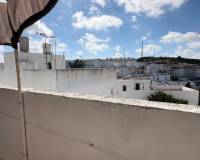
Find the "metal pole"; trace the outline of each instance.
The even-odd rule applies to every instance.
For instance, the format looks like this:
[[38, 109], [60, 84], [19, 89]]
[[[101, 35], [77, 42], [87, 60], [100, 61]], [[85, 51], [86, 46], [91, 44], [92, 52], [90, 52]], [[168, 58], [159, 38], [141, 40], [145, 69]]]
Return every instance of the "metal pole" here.
[[142, 44], [141, 53], [141, 57], [145, 56], [144, 55], [144, 41], [142, 39]]
[[63, 52], [63, 56], [62, 65], [62, 70], [64, 66], [65, 56], [64, 57], [65, 53]]
[[45, 52], [46, 58], [46, 62], [47, 70], [48, 68], [47, 63], [48, 65], [47, 58], [48, 58], [47, 55], [47, 38], [45, 34], [44, 33], [45, 41]]
[[16, 47], [15, 50], [15, 58], [16, 70], [17, 80], [18, 92], [18, 96], [20, 111], [20, 118], [21, 128], [22, 134], [21, 132], [22, 140], [22, 148], [23, 146], [22, 155], [22, 159], [24, 160], [28, 160], [28, 151], [27, 138], [26, 121], [25, 112], [24, 99], [22, 91], [21, 82], [20, 73], [19, 56], [18, 47]]
[[55, 70], [57, 70], [57, 58], [56, 60], [57, 52], [57, 42], [56, 37], [54, 37], [55, 39]]

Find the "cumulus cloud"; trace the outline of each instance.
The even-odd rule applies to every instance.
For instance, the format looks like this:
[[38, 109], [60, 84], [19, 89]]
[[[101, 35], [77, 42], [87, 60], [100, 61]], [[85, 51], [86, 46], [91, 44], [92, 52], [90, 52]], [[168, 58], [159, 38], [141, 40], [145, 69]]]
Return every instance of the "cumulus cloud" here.
[[175, 49], [174, 56], [179, 56], [187, 58], [195, 58], [195, 59], [199, 57], [200, 53], [200, 52], [196, 51], [193, 50], [182, 46], [183, 45], [177, 45]]
[[102, 7], [104, 7], [106, 4], [107, 0], [92, 0], [92, 2], [101, 6]]
[[199, 41], [200, 39], [200, 34], [198, 33], [192, 32], [188, 32], [184, 34], [183, 34], [179, 32], [169, 32], [168, 34], [161, 37], [161, 43], [167, 44], [172, 43], [179, 43], [188, 42], [192, 42]]
[[0, 46], [0, 63], [3, 63], [3, 60], [4, 56], [3, 55], [5, 51], [5, 48], [2, 46]]
[[29, 47], [29, 49], [31, 53], [43, 53], [42, 44], [44, 43], [42, 39], [38, 40], [39, 39], [34, 39], [30, 38]]
[[32, 35], [38, 33], [44, 33], [49, 36], [52, 36], [53, 35], [53, 31], [42, 21], [38, 20], [40, 21], [38, 21], [28, 28], [27, 28], [25, 32], [30, 35]]
[[174, 53], [175, 56], [180, 56], [188, 58], [198, 58], [200, 54], [200, 52], [197, 50], [200, 49], [200, 34], [195, 32], [179, 33], [181, 32], [169, 32], [168, 34], [161, 37], [160, 39], [161, 43], [166, 44], [175, 44], [176, 46]]
[[76, 52], [76, 55], [81, 56], [85, 53], [81, 50], [80, 50]]
[[156, 18], [160, 16], [166, 12], [166, 10], [172, 9], [176, 9], [182, 6], [186, 1], [187, 0], [115, 0], [119, 6], [120, 6], [124, 7], [126, 12], [129, 13], [142, 14], [147, 15], [147, 16]]
[[106, 15], [96, 16], [90, 17], [90, 18], [85, 16], [83, 12], [81, 11], [82, 12], [77, 12], [72, 16], [73, 22], [74, 23], [72, 23], [74, 27], [79, 28], [91, 29], [100, 30], [104, 30], [108, 28], [114, 27], [119, 28], [122, 24], [123, 26], [123, 21], [120, 19], [114, 16]]
[[[53, 30], [52, 30], [48, 27], [46, 23], [40, 20], [41, 21], [38, 21], [27, 29], [26, 29], [25, 33], [29, 35], [29, 40], [30, 38], [29, 44], [31, 54], [32, 53], [43, 53], [43, 43], [45, 43], [45, 39], [43, 37], [33, 36], [37, 33], [43, 33], [47, 35], [48, 36], [53, 36], [54, 34]], [[56, 46], [57, 50], [57, 54], [61, 54], [60, 55], [67, 51], [68, 47], [66, 43], [64, 43], [58, 39], [57, 38], [57, 42], [58, 42]], [[53, 45], [51, 46], [55, 48], [53, 39], [47, 38], [47, 43], [48, 43]], [[52, 52], [54, 52], [53, 50]]]
[[132, 23], [133, 22], [136, 22], [137, 20], [137, 18], [134, 14], [131, 18]]
[[57, 52], [58, 54], [62, 54], [63, 52], [67, 52], [65, 51], [69, 48], [68, 47], [66, 43], [60, 42], [62, 43], [58, 43], [57, 46]]
[[[38, 39], [37, 37], [37, 39], [30, 37], [30, 43], [29, 41], [30, 45], [29, 44], [30, 48], [30, 52], [33, 53], [43, 53], [43, 43], [45, 42], [44, 38], [40, 38]], [[68, 48], [67, 44], [63, 42], [58, 42], [56, 46], [57, 50], [56, 52], [58, 52], [55, 54], [60, 55], [62, 55], [64, 51], [65, 52], [66, 52]], [[49, 40], [47, 40], [47, 43], [54, 45], [53, 46], [51, 46], [55, 48], [54, 43], [53, 43]], [[53, 52], [56, 50], [51, 51]]]
[[0, 3], [7, 3], [7, 1], [5, 0], [0, 0]]
[[169, 32], [168, 34], [161, 37], [160, 39], [161, 43], [171, 45], [169, 44], [175, 45], [175, 49], [171, 52], [174, 53], [170, 55], [175, 56], [179, 56], [187, 58], [198, 58], [200, 54], [200, 34], [195, 32], [179, 33], [181, 32]]
[[109, 42], [109, 39], [102, 39], [98, 38], [94, 35], [90, 33], [86, 33], [78, 42], [88, 53], [95, 54], [98, 52], [104, 51], [105, 50], [109, 48], [107, 43]]
[[92, 5], [89, 10], [89, 12], [90, 14], [99, 13], [99, 9], [95, 6]]
[[195, 41], [197, 42], [192, 42], [187, 44], [188, 48], [193, 49], [200, 49], [200, 41]]
[[119, 58], [123, 57], [123, 55], [121, 51], [121, 47], [120, 46], [116, 46], [114, 49], [115, 51], [113, 59], [114, 58]]
[[[154, 51], [159, 51], [163, 48], [161, 46], [154, 44], [147, 44], [149, 45], [145, 45], [143, 49], [144, 54], [144, 56], [153, 56], [154, 55]], [[141, 53], [141, 51], [142, 49], [140, 48], [138, 49], [136, 49], [135, 52], [136, 52], [139, 57]]]

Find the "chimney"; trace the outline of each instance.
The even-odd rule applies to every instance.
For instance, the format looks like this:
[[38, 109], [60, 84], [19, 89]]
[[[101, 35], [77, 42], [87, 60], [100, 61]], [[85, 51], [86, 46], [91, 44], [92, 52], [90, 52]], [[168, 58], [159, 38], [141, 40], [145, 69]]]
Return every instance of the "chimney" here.
[[27, 37], [21, 37], [20, 40], [20, 51], [22, 52], [29, 53], [29, 38]]
[[52, 54], [52, 45], [51, 44], [43, 43], [43, 54]]

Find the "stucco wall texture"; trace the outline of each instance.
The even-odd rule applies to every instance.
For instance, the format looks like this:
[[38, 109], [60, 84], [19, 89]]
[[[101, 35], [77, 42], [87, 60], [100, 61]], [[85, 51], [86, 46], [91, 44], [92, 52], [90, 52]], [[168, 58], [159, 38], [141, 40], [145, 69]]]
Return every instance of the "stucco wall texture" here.
[[[24, 91], [24, 96], [26, 113], [28, 137], [28, 142], [29, 160], [199, 160], [200, 154], [200, 142], [199, 138], [200, 132], [200, 109], [190, 106], [166, 104], [135, 100], [126, 100], [107, 98], [92, 96], [77, 95], [69, 94], [63, 95], [55, 93], [46, 93], [38, 91]], [[17, 91], [9, 89], [0, 89], [0, 160], [21, 160], [20, 153], [21, 148], [19, 114], [19, 107], [17, 101]]]
[[[114, 87], [114, 82], [116, 78], [116, 70], [114, 69], [68, 69], [64, 70], [56, 70], [58, 71], [50, 70], [22, 70], [21, 74], [22, 86], [24, 88], [32, 88], [41, 90], [65, 92], [70, 92], [86, 94], [95, 94], [101, 96], [111, 96], [111, 91]], [[16, 77], [16, 73], [15, 70], [11, 70], [7, 72], [0, 70], [0, 85], [3, 86], [17, 87]]]

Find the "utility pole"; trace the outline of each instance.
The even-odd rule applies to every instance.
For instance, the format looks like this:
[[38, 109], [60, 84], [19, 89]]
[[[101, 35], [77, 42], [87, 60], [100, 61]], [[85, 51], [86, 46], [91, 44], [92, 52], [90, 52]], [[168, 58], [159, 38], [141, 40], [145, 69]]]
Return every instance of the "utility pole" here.
[[124, 59], [126, 59], [126, 50], [124, 46]]
[[56, 60], [57, 52], [57, 41], [56, 37], [52, 37], [54, 38], [55, 51], [55, 71], [57, 68], [57, 58]]
[[125, 67], [126, 55], [126, 50], [124, 46], [124, 53], [123, 64], [124, 68]]
[[142, 44], [141, 53], [141, 57], [145, 56], [144, 55], [144, 43], [142, 39]]

